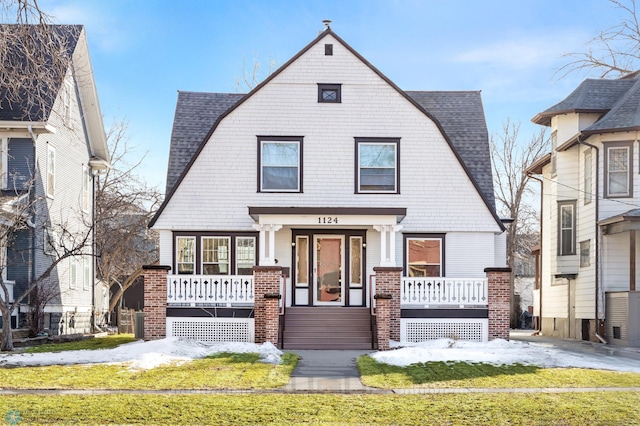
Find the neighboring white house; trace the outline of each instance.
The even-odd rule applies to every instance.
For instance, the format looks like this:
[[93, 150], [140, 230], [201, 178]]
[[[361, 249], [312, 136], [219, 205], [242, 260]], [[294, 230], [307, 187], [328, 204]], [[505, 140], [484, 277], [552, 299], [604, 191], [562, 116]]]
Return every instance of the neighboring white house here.
[[[1, 191], [4, 197], [28, 196], [33, 202], [28, 229], [19, 231], [6, 251], [6, 264], [3, 268], [3, 277], [12, 289], [12, 297], [18, 297], [31, 282], [39, 277], [66, 248], [73, 246], [72, 239], [85, 238], [87, 243], [80, 255], [64, 259], [54, 269], [38, 290], [42, 294], [51, 288], [54, 296], [46, 306], [43, 327], [51, 334], [90, 332], [94, 300], [103, 298], [102, 284], [95, 288], [94, 260], [91, 234], [94, 205], [93, 179], [96, 172], [109, 166], [110, 159], [90, 61], [84, 26], [54, 25], [49, 28], [57, 37], [61, 49], [66, 49], [68, 56], [68, 66], [62, 78], [46, 86], [47, 92], [43, 97], [48, 103], [31, 103], [24, 98], [24, 103], [8, 102], [6, 95], [8, 88], [0, 87], [0, 138], [2, 158], [0, 170]], [[37, 292], [33, 292], [19, 306], [11, 320], [17, 326], [22, 327]], [[51, 69], [50, 74], [55, 75], [56, 71]]]
[[[315, 342], [312, 347], [340, 347], [337, 333], [349, 320], [326, 326], [344, 312], [364, 311], [363, 328], [372, 302], [374, 267], [402, 267], [402, 339], [419, 340], [449, 336], [479, 340], [488, 340], [486, 268], [506, 266], [504, 225], [496, 214], [487, 130], [479, 91], [403, 91], [328, 28], [247, 95], [179, 92], [171, 140], [166, 199], [150, 225], [160, 235], [160, 264], [170, 266], [167, 300], [167, 334], [208, 339], [252, 339], [252, 289], [248, 299], [221, 297], [224, 292], [251, 286], [254, 265], [283, 267], [284, 347], [306, 347], [292, 331], [309, 317], [308, 324], [299, 332]], [[246, 315], [245, 326], [213, 324], [240, 318]], [[322, 338], [313, 323], [333, 328]], [[216, 286], [212, 296], [202, 285]], [[371, 348], [371, 339], [359, 346]]]
[[542, 182], [542, 227], [540, 284], [535, 292], [535, 315], [541, 322], [541, 333], [564, 338], [591, 340], [640, 347], [640, 300], [637, 292], [639, 249], [635, 234], [640, 225], [640, 188], [638, 152], [638, 139], [640, 128], [640, 81], [636, 73], [620, 80], [587, 79], [562, 101], [534, 117], [533, 122], [552, 128], [552, 152], [528, 169], [531, 174], [538, 174]]

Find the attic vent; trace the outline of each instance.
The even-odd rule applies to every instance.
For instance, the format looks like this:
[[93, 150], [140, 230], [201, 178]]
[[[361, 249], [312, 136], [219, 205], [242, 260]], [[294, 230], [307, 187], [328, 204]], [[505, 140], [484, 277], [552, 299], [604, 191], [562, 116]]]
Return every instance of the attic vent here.
[[332, 56], [333, 54], [333, 45], [331, 44], [325, 44], [325, 55], [328, 56]]

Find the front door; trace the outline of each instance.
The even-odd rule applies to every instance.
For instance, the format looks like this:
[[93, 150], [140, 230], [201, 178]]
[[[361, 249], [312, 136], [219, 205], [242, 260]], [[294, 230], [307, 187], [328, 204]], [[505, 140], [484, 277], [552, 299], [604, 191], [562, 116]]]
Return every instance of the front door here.
[[343, 295], [344, 289], [344, 270], [343, 266], [344, 260], [344, 249], [345, 237], [342, 235], [314, 235], [314, 250], [313, 281], [314, 285], [313, 292], [313, 300], [315, 305], [344, 305], [344, 299]]

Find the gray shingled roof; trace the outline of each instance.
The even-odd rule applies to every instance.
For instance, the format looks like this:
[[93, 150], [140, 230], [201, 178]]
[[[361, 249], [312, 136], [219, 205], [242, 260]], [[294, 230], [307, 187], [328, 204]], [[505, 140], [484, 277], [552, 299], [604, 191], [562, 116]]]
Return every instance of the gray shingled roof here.
[[495, 209], [495, 203], [488, 134], [480, 91], [405, 91], [409, 96], [417, 102], [428, 112], [439, 121], [462, 160], [482, 191], [489, 204]]
[[[480, 92], [474, 91], [456, 92], [428, 91], [408, 91], [407, 94], [435, 118], [439, 121], [465, 165], [478, 184], [489, 204], [495, 209], [495, 205], [488, 136]], [[166, 193], [169, 194], [200, 145], [218, 118], [245, 95], [239, 94], [191, 92], [179, 92], [171, 138]]]
[[[0, 87], [0, 121], [46, 121], [60, 89], [66, 70], [54, 69], [49, 64], [43, 64], [48, 67], [48, 78], [46, 82], [41, 81], [38, 88], [40, 95], [34, 100], [29, 101], [22, 95], [22, 102], [8, 103], [8, 87]], [[59, 44], [57, 48], [66, 47], [67, 60], [71, 58], [75, 49], [83, 27], [82, 25], [50, 25], [52, 40]], [[0, 72], [7, 70], [14, 72], [17, 66], [20, 73], [22, 71], [21, 58], [24, 58], [24, 50], [18, 47], [10, 51], [2, 64]], [[3, 24], [1, 28], [0, 34], [17, 30], [21, 26]], [[33, 25], [30, 37], [37, 39], [37, 26]]]
[[629, 80], [633, 84], [617, 101], [608, 112], [595, 123], [584, 130], [584, 133], [595, 133], [603, 131], [622, 130], [637, 128], [640, 124], [640, 80]]
[[245, 94], [191, 92], [179, 91], [171, 137], [169, 158], [166, 183], [166, 194], [170, 193], [173, 187], [202, 142], [220, 115], [237, 103]]

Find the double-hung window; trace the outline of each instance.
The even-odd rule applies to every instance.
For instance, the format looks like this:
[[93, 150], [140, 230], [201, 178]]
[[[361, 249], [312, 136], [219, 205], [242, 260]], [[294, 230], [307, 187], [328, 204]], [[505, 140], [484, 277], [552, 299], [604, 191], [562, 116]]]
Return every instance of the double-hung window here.
[[356, 146], [356, 193], [399, 193], [399, 138], [355, 138]]
[[259, 153], [259, 168], [258, 173], [259, 179], [258, 186], [260, 192], [302, 192], [302, 184], [301, 180], [302, 172], [302, 137], [258, 137]]
[[176, 242], [176, 254], [177, 274], [195, 274], [195, 237], [177, 237]]
[[444, 265], [443, 259], [444, 239], [444, 235], [423, 235], [417, 234], [415, 235], [405, 235], [405, 247], [406, 273], [408, 277], [440, 277], [444, 275], [443, 269]]
[[575, 201], [564, 201], [558, 203], [558, 254], [562, 256], [567, 255], [575, 255], [576, 243], [575, 244], [576, 231], [575, 209], [576, 205]]
[[255, 237], [236, 237], [236, 273], [239, 275], [253, 275], [253, 268], [255, 264]]
[[632, 176], [632, 147], [632, 143], [619, 142], [621, 143], [609, 143], [605, 144], [605, 197], [611, 198], [620, 197], [628, 197], [632, 196]]
[[56, 154], [55, 149], [52, 145], [48, 144], [47, 147], [47, 168], [46, 191], [46, 195], [50, 197], [54, 197], [55, 185], [56, 159]]
[[226, 237], [202, 237], [202, 273], [206, 275], [229, 275], [230, 249], [230, 238]]

